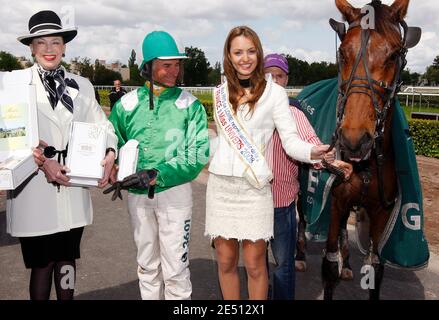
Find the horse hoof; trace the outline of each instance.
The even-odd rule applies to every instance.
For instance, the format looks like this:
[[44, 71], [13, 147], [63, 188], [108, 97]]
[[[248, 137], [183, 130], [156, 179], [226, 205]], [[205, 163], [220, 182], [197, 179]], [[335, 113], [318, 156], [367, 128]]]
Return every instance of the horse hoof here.
[[306, 262], [304, 261], [297, 261], [299, 260], [295, 261], [295, 270], [298, 272], [305, 272], [307, 268]]
[[353, 280], [353, 272], [352, 270], [347, 268], [343, 268], [341, 272], [340, 277], [343, 280], [348, 281]]

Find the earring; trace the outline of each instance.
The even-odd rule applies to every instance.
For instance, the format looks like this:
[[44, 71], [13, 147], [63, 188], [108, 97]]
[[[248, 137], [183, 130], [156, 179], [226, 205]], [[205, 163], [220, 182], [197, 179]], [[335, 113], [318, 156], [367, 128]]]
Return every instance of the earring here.
[[62, 57], [65, 57], [65, 53], [64, 54], [63, 52]]

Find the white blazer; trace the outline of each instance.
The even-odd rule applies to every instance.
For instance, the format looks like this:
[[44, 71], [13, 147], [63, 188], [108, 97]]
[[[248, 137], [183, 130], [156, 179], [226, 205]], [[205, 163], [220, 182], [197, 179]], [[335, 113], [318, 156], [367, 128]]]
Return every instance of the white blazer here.
[[[268, 77], [266, 87], [260, 99], [256, 104], [253, 114], [248, 114], [248, 105], [244, 104], [238, 108], [237, 117], [249, 136], [250, 136], [254, 144], [258, 147], [262, 154], [266, 154], [271, 151], [266, 149], [269, 146], [275, 127], [278, 131], [281, 139], [282, 145], [288, 155], [301, 162], [312, 163], [319, 162], [310, 159], [311, 154], [311, 150], [314, 145], [302, 141], [298, 135], [295, 120], [289, 108], [289, 102], [285, 89], [272, 81], [271, 77]], [[242, 177], [246, 167], [235, 150], [228, 143], [221, 131], [217, 125], [218, 139], [213, 143], [215, 151], [209, 167], [209, 172], [220, 175]]]
[[[7, 232], [17, 237], [37, 236], [56, 233], [91, 224], [93, 219], [93, 210], [89, 190], [83, 187], [67, 187], [61, 186], [58, 193], [57, 187], [47, 182], [43, 172], [39, 170], [31, 179], [14, 191], [8, 191], [7, 202]], [[76, 121], [95, 123], [108, 122], [107, 147], [117, 148], [117, 139], [113, 127], [95, 98], [94, 88], [87, 79], [67, 72], [65, 77], [73, 79], [79, 84], [79, 90], [67, 87], [69, 94], [73, 101], [74, 109], [73, 115], [59, 102], [54, 111], [51, 106], [35, 65], [32, 68], [32, 83], [36, 86], [39, 138], [59, 150], [65, 149], [68, 142], [70, 123]]]

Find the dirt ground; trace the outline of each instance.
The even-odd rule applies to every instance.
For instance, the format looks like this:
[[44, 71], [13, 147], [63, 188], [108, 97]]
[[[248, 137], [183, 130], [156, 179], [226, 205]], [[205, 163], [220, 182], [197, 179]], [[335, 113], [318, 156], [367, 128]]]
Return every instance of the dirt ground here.
[[418, 156], [417, 158], [419, 173], [421, 180], [423, 195], [424, 217], [424, 231], [430, 247], [430, 251], [439, 254], [439, 159]]

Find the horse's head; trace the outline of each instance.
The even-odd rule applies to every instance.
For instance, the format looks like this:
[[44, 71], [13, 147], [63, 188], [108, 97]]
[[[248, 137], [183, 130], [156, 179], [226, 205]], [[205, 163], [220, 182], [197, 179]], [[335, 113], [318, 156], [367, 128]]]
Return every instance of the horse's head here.
[[338, 33], [342, 41], [338, 52], [340, 96], [338, 107], [338, 141], [346, 159], [356, 161], [367, 159], [374, 145], [376, 136], [382, 138], [385, 126], [386, 117], [394, 96], [398, 92], [400, 73], [405, 65], [405, 56], [407, 48], [414, 46], [420, 39], [420, 28], [408, 28], [403, 19], [407, 12], [409, 0], [396, 0], [389, 6], [375, 0], [362, 9], [353, 7], [347, 0], [336, 0], [336, 5], [350, 26], [346, 32], [343, 24], [331, 20], [331, 25]]

